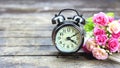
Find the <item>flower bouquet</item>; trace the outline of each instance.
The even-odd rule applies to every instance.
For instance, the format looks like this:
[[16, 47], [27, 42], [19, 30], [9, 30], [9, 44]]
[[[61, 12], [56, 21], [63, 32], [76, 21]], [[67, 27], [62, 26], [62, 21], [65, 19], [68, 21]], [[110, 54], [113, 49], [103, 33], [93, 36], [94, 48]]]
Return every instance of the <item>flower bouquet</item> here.
[[115, 20], [114, 17], [114, 13], [108, 13], [106, 14], [102, 12], [95, 14], [94, 15], [94, 16], [87, 19], [87, 23], [88, 22], [85, 26], [86, 33], [87, 32], [91, 34], [89, 34], [90, 36], [86, 41], [83, 47], [83, 50], [87, 53], [91, 53], [93, 56], [94, 57], [99, 60], [104, 60], [108, 58], [108, 56], [114, 54], [112, 53], [116, 53], [120, 52], [120, 20]]

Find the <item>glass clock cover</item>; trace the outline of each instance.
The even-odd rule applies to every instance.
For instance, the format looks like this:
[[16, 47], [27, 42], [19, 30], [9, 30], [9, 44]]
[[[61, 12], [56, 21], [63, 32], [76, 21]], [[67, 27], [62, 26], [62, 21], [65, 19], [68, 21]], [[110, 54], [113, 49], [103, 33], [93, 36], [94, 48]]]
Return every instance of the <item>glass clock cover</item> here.
[[71, 52], [76, 52], [79, 48], [82, 42], [82, 36], [79, 30], [76, 28], [72, 26], [65, 26], [63, 27], [57, 31], [56, 38], [55, 37], [55, 42], [56, 46], [60, 51], [68, 53]]

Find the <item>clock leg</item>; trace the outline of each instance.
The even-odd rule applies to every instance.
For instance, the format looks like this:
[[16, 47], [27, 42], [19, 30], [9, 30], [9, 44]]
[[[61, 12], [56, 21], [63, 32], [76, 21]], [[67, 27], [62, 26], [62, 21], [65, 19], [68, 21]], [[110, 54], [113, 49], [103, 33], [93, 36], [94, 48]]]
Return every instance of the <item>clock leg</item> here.
[[61, 53], [59, 51], [56, 57], [59, 58], [61, 55]]
[[79, 58], [79, 54], [76, 53], [74, 54], [73, 55], [74, 58]]

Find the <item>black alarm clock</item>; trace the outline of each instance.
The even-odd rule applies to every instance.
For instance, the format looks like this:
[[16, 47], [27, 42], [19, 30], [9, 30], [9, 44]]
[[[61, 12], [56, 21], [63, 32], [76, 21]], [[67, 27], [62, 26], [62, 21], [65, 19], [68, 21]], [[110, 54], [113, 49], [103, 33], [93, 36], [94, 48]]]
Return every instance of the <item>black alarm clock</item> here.
[[[74, 9], [65, 9], [61, 10], [58, 14], [55, 14], [55, 17], [52, 18], [52, 24], [57, 24], [55, 28], [53, 29], [52, 36], [52, 41], [55, 46], [60, 53], [74, 53], [78, 51], [82, 46], [84, 42], [84, 36], [85, 30], [84, 32], [83, 26], [85, 23], [85, 19], [81, 16], [83, 15], [79, 15], [79, 13]], [[66, 11], [69, 10], [76, 12], [76, 15], [72, 17], [66, 17], [65, 19], [64, 15], [62, 15], [60, 14], [64, 11]]]

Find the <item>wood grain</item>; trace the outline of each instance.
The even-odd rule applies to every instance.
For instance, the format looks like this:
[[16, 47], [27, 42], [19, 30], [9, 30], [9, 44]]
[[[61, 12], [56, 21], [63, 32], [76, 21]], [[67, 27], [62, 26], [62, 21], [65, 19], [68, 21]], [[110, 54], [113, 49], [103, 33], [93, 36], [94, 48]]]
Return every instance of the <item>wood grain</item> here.
[[[56, 50], [55, 46], [47, 45], [43, 45], [39, 46], [26, 46], [18, 47], [20, 46], [16, 47], [17, 46], [9, 47], [0, 47], [0, 51], [1, 49], [0, 53], [0, 57], [3, 56], [55, 56], [59, 55], [59, 53], [57, 49]], [[83, 55], [83, 51], [81, 48], [81, 51], [80, 49], [78, 53], [75, 54], [78, 55]], [[69, 53], [68, 56], [70, 55]], [[63, 55], [64, 55], [64, 54], [63, 53]], [[72, 57], [72, 54], [71, 55]], [[67, 56], [67, 55], [66, 54], [66, 56]]]
[[117, 54], [114, 54], [110, 56], [109, 55], [109, 59], [118, 63], [120, 63], [120, 53], [115, 53]]
[[0, 63], [0, 67], [1, 66], [5, 68], [10, 67], [14, 68], [12, 67], [16, 68], [17, 67], [22, 68], [26, 67], [25, 68], [29, 67], [32, 68], [82, 68], [80, 67], [85, 68], [89, 68], [87, 67], [92, 68], [107, 68], [105, 67], [109, 68], [107, 67], [112, 68], [119, 68], [120, 65], [116, 63], [112, 62], [109, 60], [102, 61], [96, 60], [90, 60], [83, 58], [85, 57], [80, 56], [78, 60], [78, 58], [71, 57], [67, 57], [69, 56], [65, 57], [57, 58], [53, 56], [45, 57], [47, 56], [39, 56], [29, 57], [25, 56], [21, 57], [22, 56], [18, 57], [9, 57], [5, 56], [7, 57], [0, 57], [0, 61], [3, 63]]
[[0, 38], [0, 46], [26, 46], [35, 45], [33, 46], [40, 45], [52, 45], [52, 41], [51, 38]]
[[27, 1], [28, 0], [17, 1], [19, 0], [14, 0], [6, 1], [0, 0], [0, 8], [2, 9], [1, 12], [4, 13], [31, 13], [36, 12], [34, 13], [39, 12], [49, 12], [58, 11], [59, 9], [66, 8], [75, 8], [80, 10], [81, 11], [120, 11], [119, 5], [120, 7], [119, 0], [113, 0], [115, 1], [111, 0], [106, 1], [104, 0], [100, 0], [102, 1], [96, 0], [74, 0], [76, 1], [70, 0], [59, 0], [61, 1], [57, 0], [44, 0], [46, 1], [40, 0], [33, 0], [35, 1], [31, 0]]
[[29, 56], [36, 56], [39, 55], [37, 56], [47, 55], [45, 56], [49, 55], [47, 56], [52, 55], [50, 56], [55, 55], [57, 55], [57, 51], [58, 52], [54, 46], [48, 46], [50, 45], [46, 46], [48, 45], [44, 46], [46, 45], [43, 45], [39, 46], [27, 46], [29, 47], [26, 46], [22, 47], [24, 46], [20, 47], [0, 47], [0, 51], [1, 49], [0, 54], [2, 56], [13, 56], [11, 55], [16, 56], [26, 56], [24, 55]]
[[0, 38], [51, 38], [52, 32], [53, 31], [48, 31], [50, 30], [46, 31], [28, 31], [30, 30], [26, 31], [27, 30], [23, 31], [25, 30], [21, 31], [0, 31]]

